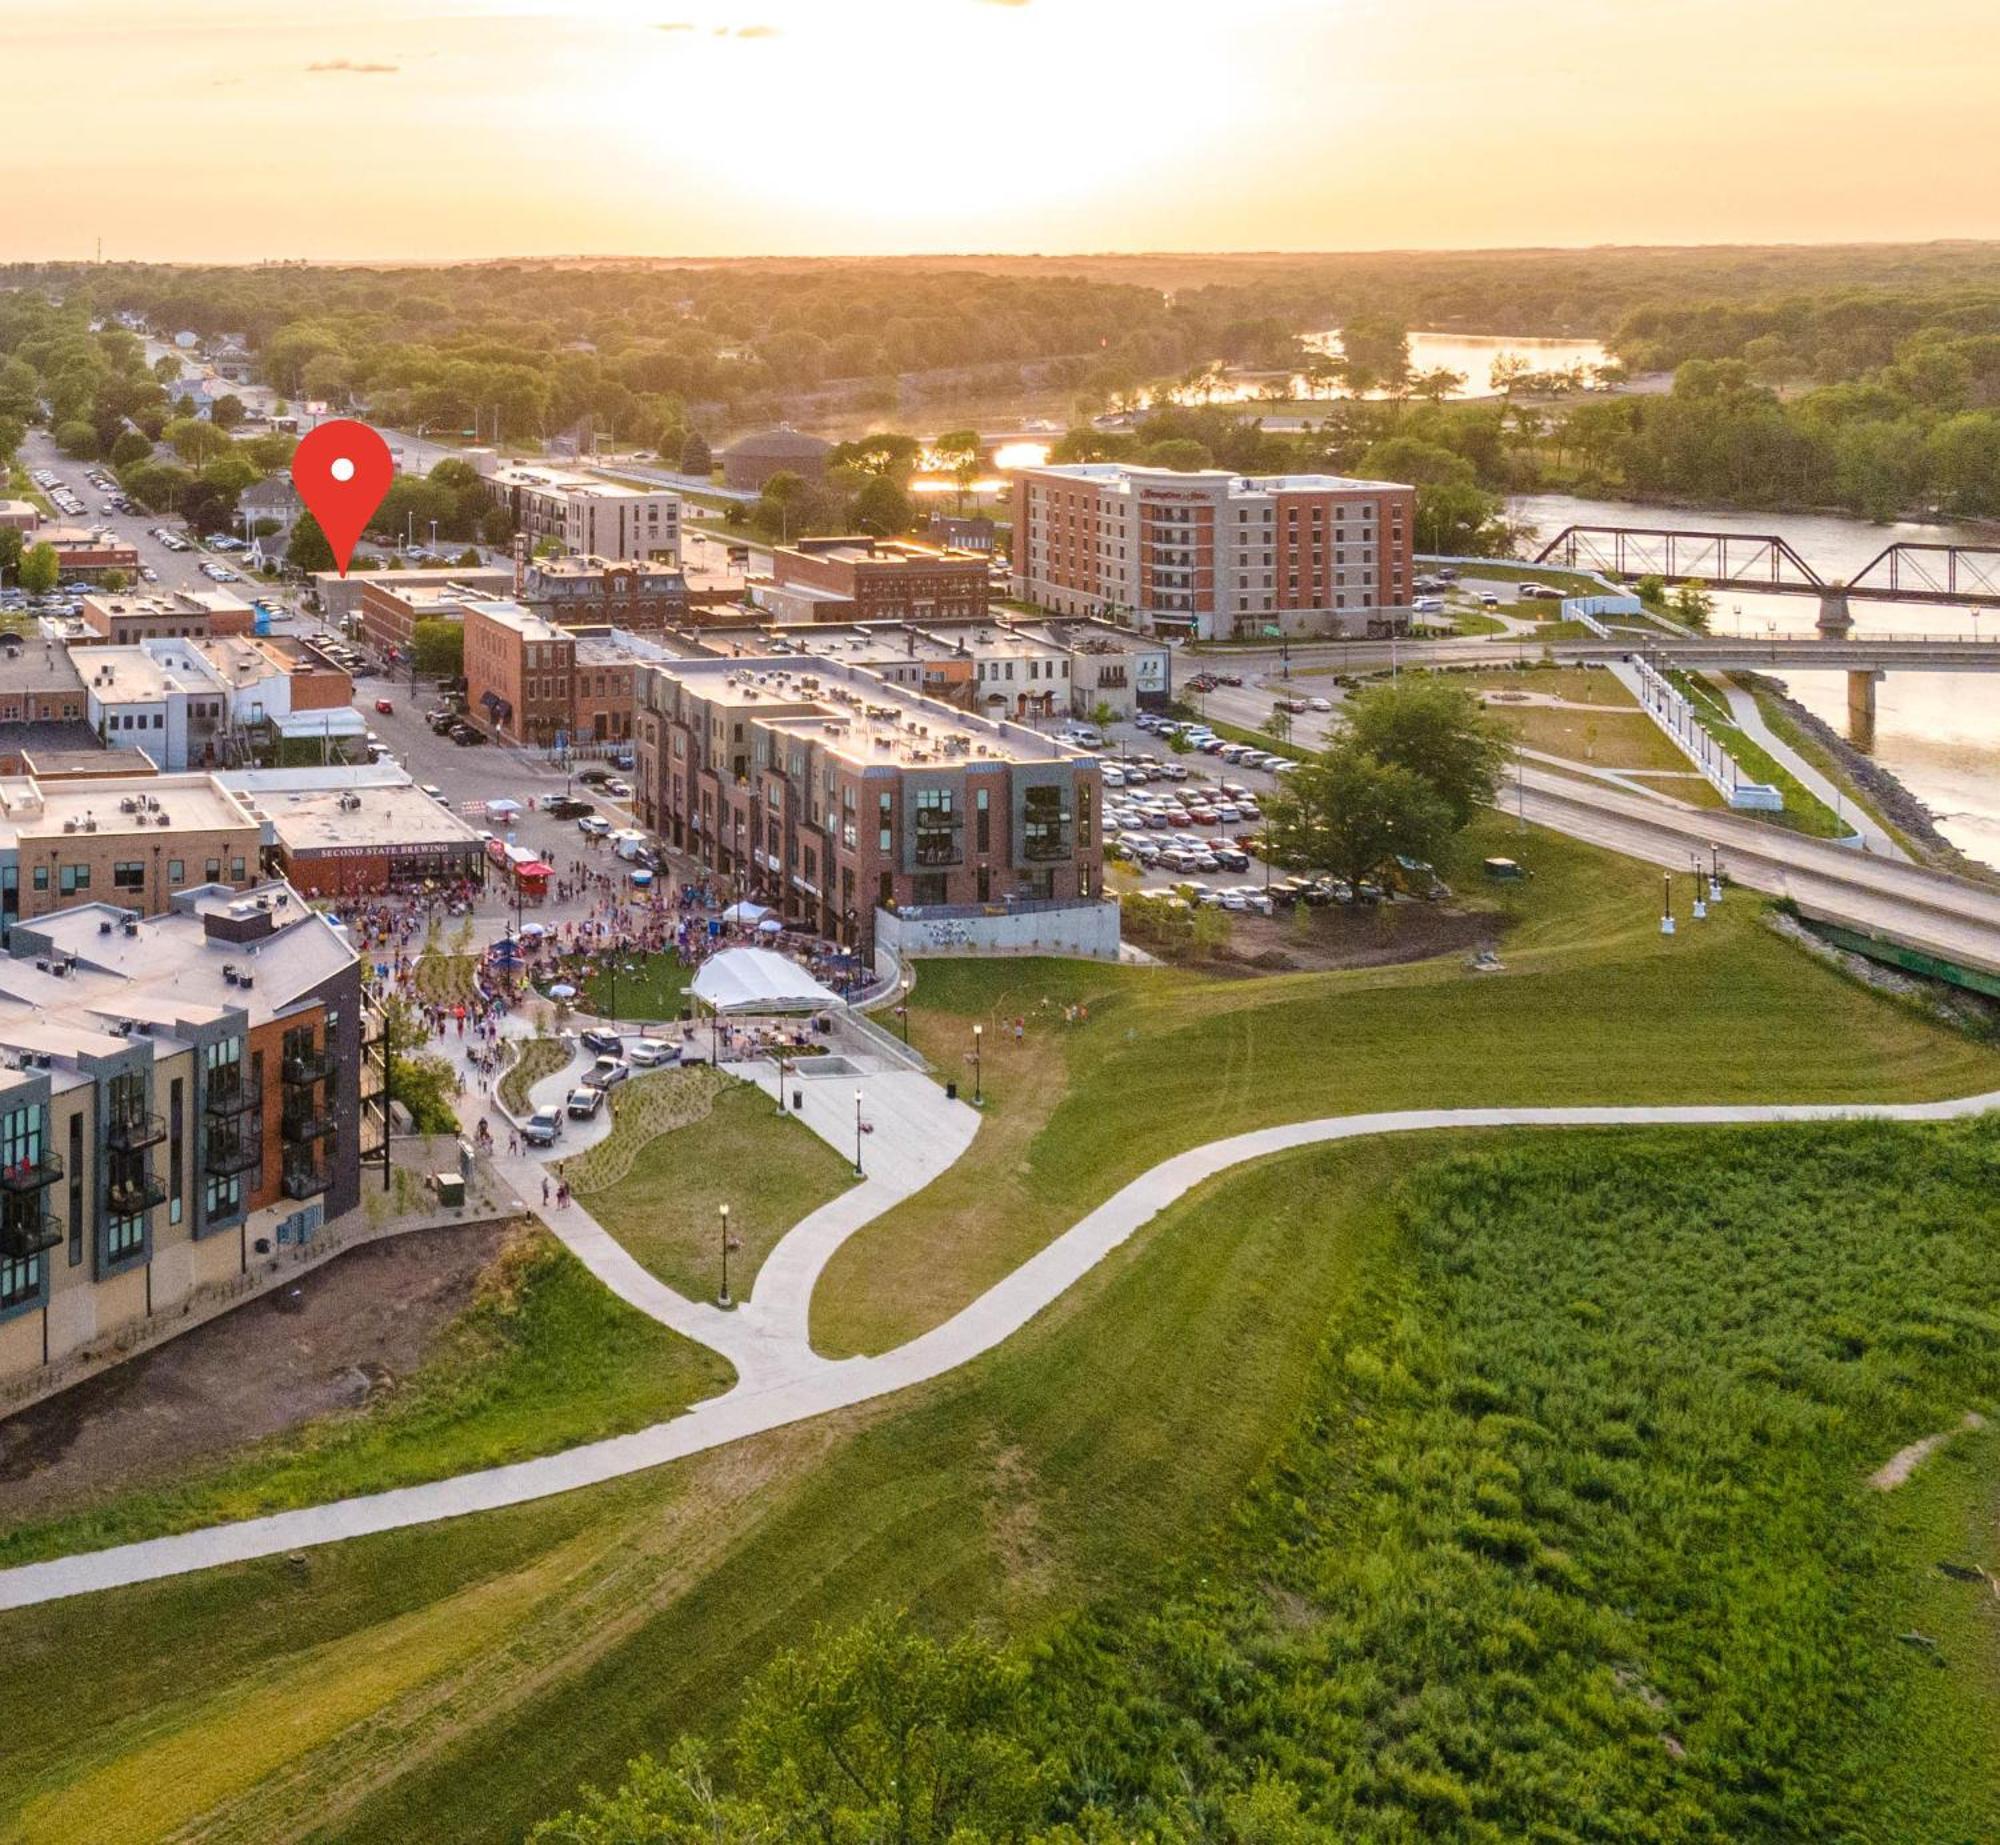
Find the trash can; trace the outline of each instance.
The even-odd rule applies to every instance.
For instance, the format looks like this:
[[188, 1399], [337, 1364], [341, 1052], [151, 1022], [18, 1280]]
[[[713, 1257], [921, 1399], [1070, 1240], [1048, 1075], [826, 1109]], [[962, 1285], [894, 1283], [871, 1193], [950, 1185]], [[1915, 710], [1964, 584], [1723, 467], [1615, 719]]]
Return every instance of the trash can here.
[[802, 1110], [803, 1102], [803, 1092], [795, 1088], [792, 1093], [792, 1109], [795, 1115]]
[[958, 1096], [958, 1084], [954, 1081], [947, 1081], [946, 1086], [947, 1099], [955, 1101]]

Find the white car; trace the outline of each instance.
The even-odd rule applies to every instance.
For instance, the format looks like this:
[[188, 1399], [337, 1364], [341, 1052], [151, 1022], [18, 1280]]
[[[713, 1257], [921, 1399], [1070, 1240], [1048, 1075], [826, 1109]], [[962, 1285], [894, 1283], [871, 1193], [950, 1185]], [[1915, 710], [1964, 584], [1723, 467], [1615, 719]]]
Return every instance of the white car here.
[[672, 1041], [642, 1036], [628, 1044], [625, 1053], [627, 1060], [636, 1067], [653, 1068], [678, 1063], [681, 1055], [680, 1046]]
[[1328, 713], [1333, 710], [1332, 702], [1324, 697], [1314, 697], [1309, 700], [1310, 709], [1315, 712]]

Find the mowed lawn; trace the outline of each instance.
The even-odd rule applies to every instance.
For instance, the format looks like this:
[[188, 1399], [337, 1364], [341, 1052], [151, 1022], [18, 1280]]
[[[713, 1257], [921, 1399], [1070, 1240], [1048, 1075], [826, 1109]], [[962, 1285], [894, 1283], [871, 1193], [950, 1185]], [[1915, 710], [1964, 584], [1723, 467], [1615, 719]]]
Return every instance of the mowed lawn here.
[[[851, 1163], [750, 1084], [717, 1077], [707, 1114], [661, 1133], [627, 1103], [657, 1086], [708, 1079], [706, 1070], [691, 1070], [627, 1085], [613, 1095], [620, 1112], [615, 1134], [585, 1161], [570, 1164], [578, 1200], [654, 1275], [691, 1299], [715, 1296], [721, 1280], [721, 1205], [730, 1206], [730, 1280], [733, 1297], [743, 1299], [770, 1249], [793, 1225], [854, 1183]], [[594, 1184], [592, 1170], [611, 1175]]]
[[[1301, 1420], [1322, 1351], [1376, 1338], [1407, 1306], [1411, 1247], [1391, 1194], [1401, 1176], [1463, 1143], [1437, 1136], [1319, 1149], [1226, 1177], [1177, 1204], [993, 1355], [928, 1387], [588, 1493], [0, 1618], [0, 1727], [18, 1769], [0, 1782], [0, 1835], [101, 1841], [187, 1832], [214, 1839], [513, 1839], [586, 1779], [615, 1780], [628, 1756], [725, 1720], [744, 1677], [777, 1650], [885, 1601], [944, 1631], [972, 1618], [1024, 1635], [1087, 1605], [1146, 1601], [1176, 1559], [1202, 1556]], [[952, 1310], [1137, 1171], [1181, 1147], [1271, 1121], [1402, 1104], [1638, 1100], [1918, 1098], [2000, 1087], [2000, 1057], [1830, 973], [1758, 927], [1741, 892], [1706, 930], [1659, 941], [1654, 871], [1492, 820], [1468, 846], [1522, 857], [1538, 877], [1498, 895], [1460, 884], [1517, 912], [1500, 975], [1472, 976], [1456, 961], [1349, 975], [1230, 979], [1052, 963], [927, 965], [912, 1021], [944, 1074], [959, 1074], [974, 1019], [986, 1021], [988, 1117], [961, 1167], [860, 1238], [821, 1288], [827, 1350], [892, 1343]], [[1020, 1047], [999, 1026], [1019, 1013], [1031, 1020]], [[1088, 1002], [1089, 1023], [1064, 1025], [1064, 1002]]]
[[[913, 997], [912, 1030], [943, 1073], [967, 1080], [972, 1023], [983, 1023], [987, 1120], [965, 1156], [927, 1190], [856, 1234], [828, 1265], [814, 1300], [813, 1340], [829, 1356], [886, 1350], [947, 1318], [1131, 1178], [1184, 1147], [1279, 1122], [1388, 1109], [1517, 1104], [1928, 1099], [2000, 1088], [2000, 1055], [1830, 971], [1769, 931], [1753, 894], [1730, 892], [1709, 922], [1658, 935], [1659, 872], [1492, 816], [1476, 828], [1451, 878], [1470, 901], [1496, 903], [1516, 919], [1500, 950], [1505, 972], [1475, 975], [1455, 958], [1405, 967], [1224, 981], [1185, 972], [1054, 962], [926, 962]], [[1536, 873], [1527, 884], [1482, 888], [1475, 865], [1486, 851], [1510, 853]], [[1065, 1023], [1064, 1009], [1085, 1004], [1088, 1023]]]

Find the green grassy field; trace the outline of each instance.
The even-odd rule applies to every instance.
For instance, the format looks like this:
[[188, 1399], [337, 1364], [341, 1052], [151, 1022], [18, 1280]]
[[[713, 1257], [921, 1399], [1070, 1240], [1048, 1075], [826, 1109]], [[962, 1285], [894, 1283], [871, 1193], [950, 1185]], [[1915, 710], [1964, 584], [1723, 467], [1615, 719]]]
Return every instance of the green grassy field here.
[[[720, 1204], [730, 1205], [732, 1293], [741, 1300], [769, 1251], [786, 1231], [852, 1183], [852, 1165], [753, 1086], [693, 1069], [640, 1080], [613, 1091], [619, 1117], [615, 1135], [567, 1168], [579, 1200], [650, 1272], [692, 1299], [713, 1297], [720, 1282]], [[633, 1106], [653, 1090], [697, 1084], [714, 1086], [697, 1118], [661, 1131]]]
[[[1953, 1037], [1810, 962], [1764, 928], [1748, 894], [1726, 900], [1706, 925], [1666, 940], [1658, 935], [1656, 873], [1538, 830], [1523, 835], [1497, 814], [1480, 821], [1441, 870], [1468, 899], [1510, 918], [1500, 975], [1471, 975], [1457, 959], [1328, 975], [1281, 975], [1245, 981], [1082, 963], [945, 962], [928, 965], [915, 993], [912, 1031], [943, 1073], [962, 1075], [974, 1020], [985, 1022], [987, 1121], [967, 1154], [928, 1189], [857, 1233], [828, 1265], [813, 1306], [814, 1342], [828, 1355], [884, 1350], [949, 1316], [1123, 1183], [1183, 1146], [1279, 1121], [1384, 1108], [1577, 1101], [1839, 1100], [1891, 1093], [1959, 1094], [2000, 1085], [2000, 1054]], [[1488, 851], [1516, 856], [1536, 874], [1520, 886], [1484, 887], [1476, 865]], [[1089, 1025], [1066, 1027], [1061, 1008], [1083, 1001]], [[1029, 1026], [1018, 1046], [1006, 1022], [1025, 1013]], [[1813, 1055], [1798, 1054], [1809, 1017]]]
[[[1389, 1338], [1407, 1309], [1416, 1246], [1393, 1187], [1462, 1145], [1436, 1138], [1318, 1150], [1235, 1174], [1186, 1198], [990, 1357], [923, 1389], [612, 1486], [536, 1505], [0, 1618], [0, 1730], [23, 1769], [0, 1782], [0, 1832], [42, 1839], [504, 1839], [568, 1801], [578, 1780], [614, 1781], [630, 1754], [724, 1722], [743, 1678], [777, 1650], [887, 1600], [941, 1631], [974, 1619], [1030, 1637], [1085, 1609], [1145, 1608], [1215, 1554], [1284, 1445], [1317, 1425], [1315, 1353]], [[1446, 873], [1511, 914], [1503, 975], [1472, 978], [1455, 960], [1350, 974], [1231, 980], [1064, 963], [934, 964], [917, 986], [914, 1029], [944, 1074], [957, 1074], [974, 1019], [987, 1020], [989, 1116], [961, 1166], [862, 1236], [821, 1289], [822, 1346], [871, 1347], [933, 1322], [1140, 1169], [1180, 1147], [1262, 1123], [1360, 1108], [1432, 1103], [1919, 1097], [2000, 1087], [2000, 1057], [1830, 973], [1759, 928], [1749, 898], [1734, 893], [1707, 931], [1658, 938], [1652, 871], [1490, 819]], [[1537, 878], [1500, 894], [1479, 889], [1470, 862], [1489, 849], [1524, 858]], [[1060, 1004], [1086, 999], [1091, 1022], [1065, 1028]], [[1019, 1048], [997, 1025], [1018, 1013], [1031, 1020]], [[1936, 1518], [1976, 1519], [1972, 1499], [1951, 1499]]]
[[618, 1302], [545, 1232], [524, 1232], [511, 1243], [425, 1366], [361, 1411], [322, 1418], [217, 1463], [200, 1465], [172, 1486], [119, 1496], [69, 1516], [0, 1533], [0, 1566], [432, 1479], [529, 1457], [660, 1421], [730, 1387], [734, 1372], [725, 1360]]
[[567, 957], [556, 977], [579, 987], [578, 1008], [599, 1017], [664, 1022], [678, 1019], [691, 972], [673, 952], [654, 955], [640, 954], [620, 957], [615, 970], [584, 958]]

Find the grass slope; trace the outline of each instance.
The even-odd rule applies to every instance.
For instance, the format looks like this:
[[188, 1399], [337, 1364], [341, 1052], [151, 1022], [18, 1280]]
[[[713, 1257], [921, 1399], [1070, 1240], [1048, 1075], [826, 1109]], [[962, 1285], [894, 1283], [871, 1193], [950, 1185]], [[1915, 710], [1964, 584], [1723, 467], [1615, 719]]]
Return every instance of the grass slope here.
[[[1761, 926], [1754, 898], [1732, 895], [1709, 923], [1666, 940], [1657, 935], [1657, 874], [1539, 831], [1521, 835], [1495, 815], [1475, 826], [1450, 874], [1458, 888], [1512, 916], [1504, 975], [1471, 975], [1455, 960], [1338, 974], [1223, 981], [1188, 973], [1065, 962], [928, 963], [914, 995], [913, 1030], [944, 1074], [959, 1072], [975, 1020], [985, 1021], [987, 1121], [964, 1158], [923, 1192], [857, 1233], [829, 1264], [814, 1302], [814, 1342], [829, 1355], [884, 1350], [948, 1317], [1130, 1178], [1185, 1146], [1281, 1121], [1394, 1108], [1575, 1102], [1822, 1101], [1967, 1093], [2000, 1085], [2000, 1057], [1857, 987], [1802, 956]], [[1475, 864], [1487, 850], [1514, 854], [1537, 874], [1499, 896], [1480, 887]], [[1062, 1007], [1086, 1001], [1089, 1024], [1065, 1026]], [[1017, 1045], [1006, 1021], [1024, 1013], [1029, 1026]]]
[[320, 1419], [164, 1487], [122, 1496], [94, 1509], [0, 1534], [0, 1566], [421, 1482], [542, 1454], [663, 1420], [730, 1386], [734, 1372], [725, 1360], [616, 1301], [551, 1237], [537, 1230], [517, 1237], [483, 1278], [477, 1296], [424, 1367], [360, 1411]]

